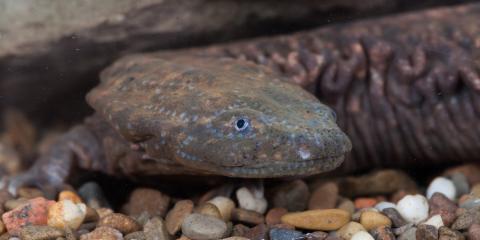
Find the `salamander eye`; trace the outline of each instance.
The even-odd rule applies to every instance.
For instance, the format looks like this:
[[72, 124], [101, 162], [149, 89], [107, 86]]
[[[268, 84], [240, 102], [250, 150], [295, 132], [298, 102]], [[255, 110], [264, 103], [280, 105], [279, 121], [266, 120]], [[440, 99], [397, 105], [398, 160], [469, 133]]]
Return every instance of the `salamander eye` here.
[[236, 130], [241, 132], [242, 131], [246, 130], [249, 126], [250, 124], [248, 119], [246, 118], [240, 118], [236, 120], [234, 124]]

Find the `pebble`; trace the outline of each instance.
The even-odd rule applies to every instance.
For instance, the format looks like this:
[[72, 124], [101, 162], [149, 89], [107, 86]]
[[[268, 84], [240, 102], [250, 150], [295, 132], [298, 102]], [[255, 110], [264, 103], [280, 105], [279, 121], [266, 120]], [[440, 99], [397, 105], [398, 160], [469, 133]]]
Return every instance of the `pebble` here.
[[30, 200], [25, 204], [18, 207], [10, 211], [3, 214], [2, 219], [8, 232], [13, 235], [17, 234], [22, 227], [26, 225], [46, 225], [48, 217], [48, 209], [55, 201], [48, 200], [42, 197], [38, 197]]
[[229, 198], [221, 196], [217, 196], [208, 201], [210, 203], [215, 205], [218, 209], [219, 210], [223, 220], [227, 222], [228, 221], [230, 221], [232, 212], [232, 210], [236, 207], [234, 201]]
[[417, 194], [415, 195], [407, 195], [403, 198], [397, 203], [397, 209], [401, 216], [408, 222], [416, 223], [417, 224], [425, 220], [428, 216], [428, 212], [429, 208], [427, 200], [424, 196]]
[[338, 185], [334, 182], [326, 182], [313, 190], [313, 191], [308, 202], [308, 208], [309, 210], [318, 209], [330, 209], [335, 208], [338, 198], [339, 192]]
[[423, 240], [434, 240], [438, 239], [438, 229], [433, 226], [424, 224], [421, 224], [417, 226], [416, 234], [415, 232], [416, 239]]
[[[143, 231], [136, 231], [138, 232], [134, 232], [127, 235], [125, 235], [124, 240], [147, 240], [147, 239]], [[148, 240], [152, 239], [156, 239], [154, 238], [151, 238]]]
[[272, 203], [273, 207], [281, 207], [287, 209], [289, 212], [302, 211], [306, 209], [310, 195], [309, 189], [306, 183], [302, 180], [294, 180], [296, 181], [289, 182], [281, 185], [273, 190], [272, 198], [270, 202]]
[[378, 212], [370, 211], [366, 211], [361, 214], [360, 220], [360, 224], [364, 226], [366, 228], [365, 229], [369, 231], [379, 227], [384, 226], [391, 227], [392, 223], [390, 219], [384, 215]]
[[19, 232], [19, 237], [23, 240], [42, 240], [55, 239], [64, 236], [64, 232], [61, 230], [53, 227], [47, 226], [39, 226], [29, 225], [31, 226], [26, 226], [22, 228]]
[[451, 229], [447, 227], [444, 226], [439, 228], [439, 240], [464, 240], [464, 236], [459, 232]]
[[113, 228], [119, 231], [123, 234], [127, 234], [133, 232], [141, 230], [141, 226], [132, 218], [123, 214], [117, 213], [112, 213], [100, 219], [97, 225], [98, 227], [104, 226]]
[[431, 198], [434, 193], [438, 192], [443, 194], [448, 198], [451, 200], [454, 200], [456, 196], [456, 191], [454, 183], [451, 180], [444, 177], [436, 177], [430, 184], [427, 189], [426, 194], [427, 198]]
[[196, 239], [200, 240], [205, 239], [219, 239], [223, 237], [227, 231], [227, 226], [225, 222], [217, 218], [196, 213], [193, 213], [186, 217], [182, 225], [182, 233], [186, 236], [191, 239]]
[[391, 202], [390, 202], [383, 201], [378, 203], [373, 207], [375, 208], [379, 211], [382, 211], [387, 208], [396, 208], [396, 204], [395, 204]]
[[373, 207], [377, 204], [377, 200], [374, 198], [358, 198], [354, 200], [354, 205], [356, 209], [368, 208], [372, 208]]
[[110, 208], [110, 206], [104, 195], [103, 191], [99, 185], [95, 182], [86, 182], [86, 183], [79, 187], [77, 191], [81, 198], [83, 199], [87, 206], [91, 207], [96, 209], [106, 207], [106, 208]]
[[49, 226], [58, 228], [62, 229], [68, 227], [73, 229], [77, 229], [83, 222], [86, 216], [87, 208], [85, 204], [81, 203], [75, 203], [67, 199], [68, 200], [63, 200], [55, 203], [51, 205], [48, 211], [48, 218], [47, 222]]
[[480, 224], [480, 207], [476, 207], [478, 208], [473, 208], [466, 211], [457, 217], [453, 224], [452, 224], [451, 228], [455, 230], [461, 230], [469, 228], [472, 224], [476, 224], [474, 223]]
[[69, 200], [73, 202], [74, 203], [81, 203], [83, 202], [80, 196], [74, 192], [72, 191], [63, 191], [59, 193], [58, 201], [67, 200]]
[[471, 164], [465, 164], [458, 166], [456, 166], [445, 171], [445, 175], [451, 175], [455, 173], [460, 173], [464, 175], [467, 179], [470, 186], [480, 182], [480, 166], [477, 164], [473, 163]]
[[232, 229], [232, 236], [245, 236], [245, 235], [250, 229], [250, 228], [242, 224], [235, 224]]
[[416, 240], [416, 235], [417, 229], [416, 227], [412, 227], [408, 229], [401, 234], [400, 235], [397, 239], [398, 240]]
[[478, 184], [473, 185], [471, 190], [470, 193], [470, 194], [476, 198], [480, 198], [480, 183], [476, 183]]
[[466, 194], [470, 192], [470, 187], [467, 179], [463, 173], [457, 172], [458, 173], [454, 173], [449, 177], [450, 179], [453, 183], [455, 187], [456, 191], [456, 195], [459, 196]]
[[474, 224], [470, 226], [468, 230], [468, 235], [467, 235], [469, 240], [480, 240], [480, 225], [478, 224]]
[[301, 239], [303, 235], [302, 232], [297, 231], [288, 229], [276, 228], [272, 228], [269, 232], [269, 234], [270, 240], [284, 240]]
[[179, 231], [184, 220], [188, 215], [192, 213], [194, 205], [192, 201], [190, 200], [182, 200], [177, 202], [174, 206], [168, 213], [166, 217], [165, 222], [166, 228], [169, 234], [174, 235]]
[[167, 240], [171, 239], [171, 237], [168, 232], [166, 226], [164, 222], [161, 218], [157, 217], [155, 217], [147, 221], [143, 228], [143, 232], [147, 240]]
[[159, 216], [164, 217], [168, 209], [170, 201], [170, 197], [164, 194], [157, 190], [148, 188], [137, 188], [131, 193], [127, 204], [123, 208], [126, 214], [131, 216], [135, 216], [140, 215], [143, 211], [148, 212], [152, 216]]
[[288, 213], [284, 215], [281, 219], [283, 223], [287, 223], [296, 227], [301, 228], [313, 230], [337, 230], [350, 221], [351, 217], [350, 213], [344, 210], [338, 209], [328, 209], [324, 210], [311, 210], [302, 212], [292, 213]]
[[17, 193], [18, 197], [24, 198], [27, 199], [31, 199], [39, 197], [45, 197], [42, 191], [36, 188], [26, 187], [23, 187], [19, 188]]
[[342, 238], [348, 240], [350, 240], [352, 236], [356, 233], [360, 231], [366, 231], [362, 224], [355, 222], [351, 221], [343, 226], [338, 230], [337, 230], [336, 234]]
[[455, 213], [457, 209], [458, 208], [456, 204], [441, 193], [434, 193], [432, 197], [429, 200], [430, 212], [430, 216], [440, 214], [444, 224], [449, 227], [452, 224], [456, 217]]
[[281, 217], [287, 213], [289, 211], [284, 208], [271, 208], [267, 213], [265, 217], [265, 221], [267, 224], [268, 225], [272, 225], [281, 223]]
[[347, 198], [343, 198], [340, 202], [337, 207], [338, 209], [342, 209], [350, 213], [350, 214], [354, 214], [355, 210], [355, 208], [354, 204], [351, 200]]
[[104, 226], [100, 226], [102, 227], [98, 227], [93, 231], [91, 232], [80, 236], [80, 240], [123, 240], [123, 234], [119, 231], [113, 228]]
[[328, 237], [328, 233], [320, 231], [316, 231], [314, 232], [308, 233], [304, 235], [305, 240], [322, 240], [327, 238]]
[[434, 215], [431, 217], [426, 221], [422, 224], [430, 225], [438, 229], [443, 226], [444, 226], [444, 223], [442, 219], [441, 215], [437, 214], [438, 215]]
[[250, 240], [247, 238], [235, 236], [233, 237], [224, 238], [221, 240]]
[[405, 225], [397, 228], [393, 228], [392, 231], [395, 235], [400, 235], [404, 233], [410, 229], [411, 228], [415, 226], [415, 224], [413, 223], [408, 223]]
[[28, 199], [23, 198], [20, 198], [16, 199], [11, 199], [6, 201], [4, 205], [5, 210], [9, 211], [14, 209], [20, 206], [24, 205], [28, 203]]
[[360, 231], [356, 233], [351, 237], [351, 240], [374, 240], [374, 239], [368, 232], [364, 231]]
[[246, 187], [241, 187], [243, 188], [239, 188], [236, 192], [236, 195], [239, 205], [240, 208], [257, 212], [261, 214], [265, 214], [267, 207], [267, 201], [264, 197], [262, 192], [256, 191], [252, 191]]
[[243, 237], [245, 237], [252, 240], [261, 240], [268, 239], [269, 227], [264, 224], [259, 224], [254, 227], [248, 230]]
[[469, 209], [474, 208], [480, 206], [480, 198], [474, 198], [467, 194], [468, 198], [466, 201], [460, 202], [460, 205], [458, 205], [462, 208]]
[[390, 194], [400, 190], [415, 191], [417, 188], [415, 182], [406, 174], [402, 171], [396, 170], [381, 170], [369, 174], [357, 177], [348, 177], [340, 180], [339, 185], [340, 195], [349, 197], [364, 196], [382, 194]]
[[244, 223], [251, 224], [255, 225], [260, 224], [265, 222], [265, 219], [263, 215], [257, 212], [243, 209], [239, 208], [236, 208], [232, 210], [232, 220]]
[[382, 213], [386, 215], [392, 222], [392, 226], [397, 228], [403, 226], [407, 223], [396, 209], [397, 208], [386, 208], [382, 210]]
[[199, 213], [205, 215], [212, 216], [217, 218], [222, 219], [221, 213], [220, 212], [218, 208], [214, 205], [210, 203], [206, 202], [198, 207], [195, 211], [197, 213]]
[[395, 240], [395, 237], [390, 227], [382, 226], [371, 231], [372, 236], [377, 240]]

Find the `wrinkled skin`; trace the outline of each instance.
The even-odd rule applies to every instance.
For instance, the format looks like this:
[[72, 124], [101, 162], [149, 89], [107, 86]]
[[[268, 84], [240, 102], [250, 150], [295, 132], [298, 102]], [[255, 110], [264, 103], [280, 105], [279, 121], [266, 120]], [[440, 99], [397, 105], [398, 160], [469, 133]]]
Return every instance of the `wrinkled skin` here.
[[[308, 32], [205, 48], [137, 56], [121, 60], [102, 74], [103, 83], [89, 94], [88, 101], [100, 113], [86, 122], [81, 132], [90, 132], [91, 140], [73, 148], [81, 167], [113, 173], [135, 174], [196, 173], [251, 177], [272, 177], [315, 173], [332, 169], [341, 162], [341, 155], [350, 150], [350, 143], [334, 124], [333, 112], [296, 87], [285, 86], [277, 80], [277, 74], [313, 93], [337, 112], [340, 127], [346, 131], [353, 143], [353, 152], [343, 165], [345, 171], [360, 170], [375, 167], [477, 160], [480, 155], [480, 79], [478, 75], [480, 49], [480, 3], [453, 8], [433, 10], [347, 24], [335, 25]], [[235, 121], [246, 116], [254, 129], [243, 133], [235, 132]], [[44, 157], [37, 165], [49, 170], [52, 157]], [[192, 93], [208, 93], [210, 101], [202, 96], [182, 98]], [[313, 168], [301, 160], [302, 156], [316, 160]], [[189, 87], [188, 80], [201, 80], [202, 84]], [[268, 67], [245, 65], [244, 60]], [[106, 161], [99, 160], [98, 152], [105, 154]], [[91, 146], [95, 140], [100, 147], [95, 151]], [[208, 83], [210, 79], [224, 79], [216, 83]], [[171, 83], [161, 88], [162, 81]], [[195, 122], [191, 120], [194, 115], [199, 115]], [[261, 91], [252, 86], [264, 86]], [[239, 60], [212, 60], [230, 58]], [[182, 123], [187, 115], [188, 124]], [[203, 106], [199, 111], [193, 106]], [[133, 74], [134, 80], [128, 80]]]

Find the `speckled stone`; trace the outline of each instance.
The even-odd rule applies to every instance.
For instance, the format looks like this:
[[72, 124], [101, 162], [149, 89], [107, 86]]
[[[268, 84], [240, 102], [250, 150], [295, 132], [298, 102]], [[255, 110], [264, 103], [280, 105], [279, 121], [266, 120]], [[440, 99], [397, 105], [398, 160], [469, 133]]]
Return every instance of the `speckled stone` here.
[[182, 233], [186, 236], [192, 239], [196, 239], [200, 240], [207, 239], [218, 239], [223, 237], [227, 231], [227, 227], [226, 223], [222, 220], [217, 218], [196, 213], [193, 213], [186, 217], [182, 225]]
[[457, 217], [457, 218], [452, 225], [451, 228], [455, 230], [459, 230], [468, 229], [472, 224], [476, 223], [480, 223], [480, 207], [476, 207], [468, 210]]
[[129, 234], [124, 237], [124, 240], [147, 240], [143, 231], [136, 231], [138, 232], [133, 232]]
[[430, 240], [434, 240], [438, 239], [438, 230], [434, 226], [425, 224], [421, 224], [417, 226], [416, 234], [416, 238], [419, 239]]
[[150, 239], [159, 240], [167, 240], [171, 239], [171, 237], [168, 232], [164, 222], [161, 218], [157, 217], [155, 217], [151, 219], [147, 221], [147, 222], [143, 227], [143, 232], [147, 240], [152, 240]]
[[439, 240], [464, 240], [465, 238], [461, 233], [455, 230], [453, 230], [447, 227], [444, 226], [439, 228]]
[[48, 207], [55, 203], [42, 197], [37, 197], [39, 198], [30, 199], [26, 204], [19, 206], [11, 211], [7, 212], [2, 215], [2, 219], [9, 233], [14, 235], [17, 234], [22, 227], [28, 225], [47, 225], [48, 213]]
[[101, 227], [102, 226], [110, 227], [118, 230], [123, 234], [127, 234], [133, 232], [138, 231], [142, 228], [141, 227], [134, 219], [128, 216], [118, 213], [114, 213], [106, 216], [100, 219], [97, 225], [97, 226]]
[[382, 226], [372, 230], [371, 233], [375, 240], [395, 240], [395, 237], [390, 227]]
[[304, 235], [305, 240], [323, 240], [327, 238], [328, 237], [328, 233], [320, 231], [316, 231], [314, 232], [308, 233]]
[[444, 225], [449, 226], [452, 224], [456, 217], [455, 214], [456, 209], [457, 211], [457, 207], [455, 203], [442, 194], [437, 192], [433, 194], [433, 195], [429, 200], [430, 211], [429, 214], [431, 216], [438, 214], [440, 214], [442, 218]]
[[123, 236], [121, 232], [113, 228], [103, 226], [105, 227], [98, 227], [93, 231], [89, 233], [81, 235], [79, 240], [123, 240]]
[[285, 240], [300, 239], [303, 235], [301, 232], [293, 230], [277, 228], [272, 228], [269, 232], [270, 240]]
[[26, 226], [22, 228], [19, 232], [19, 235], [22, 240], [46, 240], [53, 239], [64, 236], [64, 232], [61, 230], [53, 227], [45, 226], [36, 226], [32, 225], [30, 226]]
[[415, 227], [411, 227], [401, 234], [400, 235], [397, 239], [400, 240], [416, 240], [416, 234], [417, 228]]
[[472, 224], [468, 229], [468, 235], [467, 235], [469, 240], [480, 240], [480, 225], [478, 224]]

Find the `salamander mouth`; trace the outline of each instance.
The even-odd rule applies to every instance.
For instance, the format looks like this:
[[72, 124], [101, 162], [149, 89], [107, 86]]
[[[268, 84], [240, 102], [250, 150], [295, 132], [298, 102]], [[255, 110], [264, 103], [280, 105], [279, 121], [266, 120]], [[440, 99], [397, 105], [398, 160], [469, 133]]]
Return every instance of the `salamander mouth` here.
[[317, 174], [334, 170], [342, 164], [346, 156], [344, 155], [325, 158], [313, 159], [309, 160], [292, 162], [278, 162], [274, 163], [270, 162], [265, 164], [250, 166], [220, 167], [216, 166], [211, 169], [211, 173], [223, 175], [231, 177], [248, 178], [273, 178], [293, 176], [307, 176]]

